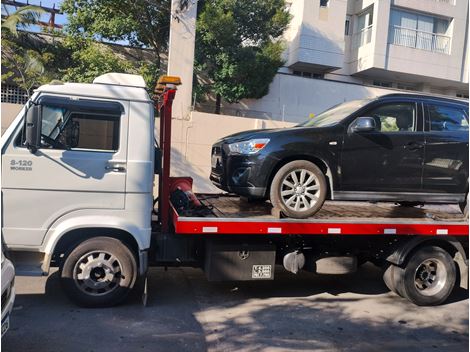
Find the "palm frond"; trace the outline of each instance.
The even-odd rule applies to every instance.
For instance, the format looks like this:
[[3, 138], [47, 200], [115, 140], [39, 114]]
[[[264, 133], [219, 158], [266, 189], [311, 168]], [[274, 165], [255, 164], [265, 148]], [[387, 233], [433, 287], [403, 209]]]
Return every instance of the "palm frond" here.
[[7, 17], [1, 25], [2, 29], [6, 29], [15, 36], [18, 36], [18, 27], [26, 27], [30, 25], [38, 23], [42, 14], [46, 12], [45, 10], [38, 6], [33, 5], [29, 5], [21, 8]]

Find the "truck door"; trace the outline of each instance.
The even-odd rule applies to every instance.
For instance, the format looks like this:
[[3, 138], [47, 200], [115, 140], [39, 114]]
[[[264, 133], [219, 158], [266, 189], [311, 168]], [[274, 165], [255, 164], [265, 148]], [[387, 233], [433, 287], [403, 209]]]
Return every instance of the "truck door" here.
[[47, 231], [54, 227], [54, 222], [65, 214], [83, 209], [124, 209], [126, 183], [127, 134], [129, 103], [124, 101], [91, 100], [78, 98], [55, 96], [40, 96], [36, 103], [40, 105], [42, 117], [41, 140], [41, 148], [32, 154], [24, 145], [24, 124], [18, 127], [2, 156], [3, 235], [5, 243], [11, 246], [40, 246]]

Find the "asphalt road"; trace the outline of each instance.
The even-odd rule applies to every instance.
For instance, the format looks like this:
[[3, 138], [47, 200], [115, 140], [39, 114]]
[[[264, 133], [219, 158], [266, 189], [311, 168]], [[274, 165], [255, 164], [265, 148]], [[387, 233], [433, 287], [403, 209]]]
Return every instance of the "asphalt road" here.
[[200, 270], [175, 268], [165, 271], [160, 268], [152, 269], [149, 278], [148, 307], [142, 306], [139, 295], [133, 295], [125, 305], [104, 309], [85, 309], [74, 306], [61, 291], [57, 272], [46, 278], [16, 277], [17, 300], [11, 319], [11, 327], [2, 340], [2, 350], [6, 352], [41, 351], [91, 352], [150, 351], [314, 351], [468, 351], [468, 292], [458, 288], [447, 304], [437, 307], [418, 307], [390, 293], [380, 279], [380, 271], [367, 265], [354, 275], [330, 277], [305, 273], [297, 276], [278, 270], [275, 281], [243, 283], [208, 283]]

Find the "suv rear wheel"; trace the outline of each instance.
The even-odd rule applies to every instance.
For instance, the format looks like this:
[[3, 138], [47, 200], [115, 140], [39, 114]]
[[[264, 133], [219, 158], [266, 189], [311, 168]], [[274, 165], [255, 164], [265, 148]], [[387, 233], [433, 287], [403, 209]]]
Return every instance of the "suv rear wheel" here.
[[313, 163], [305, 160], [291, 161], [278, 170], [273, 179], [270, 190], [270, 199], [273, 207], [280, 209], [286, 216], [294, 218], [307, 218], [313, 215], [320, 210], [325, 200], [327, 192], [327, 184], [323, 172]]

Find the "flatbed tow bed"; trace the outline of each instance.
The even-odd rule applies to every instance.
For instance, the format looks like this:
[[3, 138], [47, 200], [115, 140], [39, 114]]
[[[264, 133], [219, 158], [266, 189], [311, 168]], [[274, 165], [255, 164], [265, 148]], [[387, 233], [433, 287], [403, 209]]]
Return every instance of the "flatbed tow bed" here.
[[[418, 305], [436, 305], [444, 302], [455, 286], [468, 287], [468, 220], [455, 205], [434, 205], [419, 207], [405, 207], [387, 203], [345, 202], [327, 201], [313, 219], [282, 219], [278, 210], [273, 211], [270, 202], [249, 202], [231, 194], [193, 194], [191, 177], [170, 177], [171, 164], [172, 104], [180, 81], [178, 77], [161, 77], [156, 88], [156, 101], [149, 98], [143, 77], [111, 73], [96, 78], [93, 84], [44, 85], [38, 90], [2, 137], [2, 194], [3, 242], [15, 265], [17, 274], [46, 275], [52, 266], [59, 267], [62, 285], [69, 297], [81, 305], [92, 307], [113, 305], [123, 301], [140, 277], [145, 278], [149, 266], [190, 266], [202, 268], [210, 281], [274, 280], [274, 266], [280, 264], [293, 275], [304, 269], [319, 274], [345, 274], [353, 272], [364, 262], [369, 261], [384, 269], [384, 281], [390, 290]], [[63, 135], [70, 148], [64, 150], [61, 144], [43, 145], [41, 138], [43, 113], [53, 120], [57, 117], [46, 112], [64, 110], [94, 115], [105, 110], [115, 124], [115, 139], [105, 154], [100, 143], [98, 150], [78, 148], [79, 140]], [[70, 137], [79, 132], [87, 141], [93, 126], [64, 119], [64, 129], [70, 121]], [[158, 175], [158, 203], [152, 217], [154, 174]], [[160, 113], [159, 149], [155, 145], [155, 109]], [[24, 135], [25, 141], [21, 147], [15, 145]]]
[[198, 194], [197, 198], [209, 212], [203, 212], [190, 210], [178, 213], [173, 207], [173, 225], [177, 234], [187, 234], [268, 235], [272, 234], [283, 235], [387, 235], [468, 236], [468, 223], [456, 205], [429, 205], [418, 207], [411, 207], [401, 206], [389, 203], [347, 202], [327, 201], [319, 212], [314, 217], [306, 219], [280, 219], [272, 214], [270, 202], [249, 202], [237, 196], [224, 194], [215, 195], [209, 194]]

